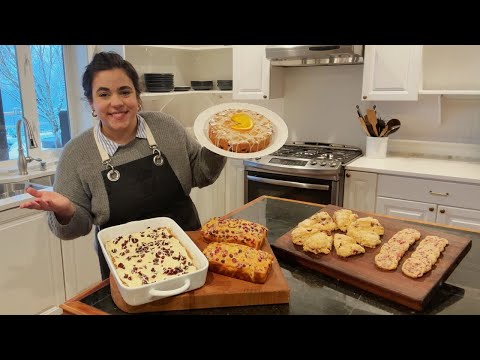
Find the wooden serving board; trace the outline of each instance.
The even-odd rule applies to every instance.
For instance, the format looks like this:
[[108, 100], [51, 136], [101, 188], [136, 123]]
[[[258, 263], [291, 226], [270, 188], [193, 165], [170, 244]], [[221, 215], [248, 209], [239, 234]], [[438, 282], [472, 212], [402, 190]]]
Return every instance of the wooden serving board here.
[[[431, 298], [435, 290], [451, 273], [471, 248], [471, 240], [454, 235], [434, 230], [425, 230], [412, 224], [376, 215], [371, 216], [378, 219], [386, 232], [381, 238], [383, 242], [374, 249], [366, 248], [364, 254], [344, 258], [337, 256], [333, 245], [330, 254], [315, 254], [303, 251], [302, 246], [293, 244], [290, 231], [283, 235], [272, 244], [276, 254], [294, 261], [306, 267], [320, 272], [395, 302], [399, 303], [415, 310], [422, 310]], [[433, 269], [417, 280], [404, 275], [401, 269], [402, 264], [411, 254], [421, 240], [428, 235], [436, 235], [447, 239], [449, 244], [439, 258]], [[405, 254], [396, 270], [389, 271], [378, 268], [374, 262], [375, 255], [379, 253], [381, 246], [397, 232], [405, 228], [413, 228], [418, 230], [422, 236]], [[318, 211], [326, 211], [332, 216], [335, 211], [342, 208], [333, 205], [329, 205]], [[361, 217], [365, 217], [370, 215], [359, 211], [353, 211]], [[334, 232], [343, 233], [339, 230]]]
[[[175, 296], [157, 300], [152, 302], [136, 306], [128, 305], [123, 299], [119, 291], [115, 279], [111, 274], [110, 278], [111, 296], [118, 308], [127, 313], [139, 313], [208, 308], [254, 305], [275, 304], [289, 303], [290, 297], [290, 290], [288, 284], [275, 257], [275, 259], [270, 274], [264, 284], [257, 284], [242, 280], [237, 279], [214, 273], [209, 270], [204, 287]], [[207, 246], [199, 231], [187, 232], [187, 233], [197, 246], [202, 250]], [[267, 240], [261, 249], [275, 256], [269, 244]]]

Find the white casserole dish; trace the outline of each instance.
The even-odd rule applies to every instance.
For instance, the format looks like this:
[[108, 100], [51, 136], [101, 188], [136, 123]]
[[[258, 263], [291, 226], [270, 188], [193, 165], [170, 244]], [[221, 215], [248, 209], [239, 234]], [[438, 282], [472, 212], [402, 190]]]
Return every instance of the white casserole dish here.
[[[101, 230], [98, 234], [98, 239], [101, 249], [116, 282], [120, 293], [125, 302], [130, 305], [134, 306], [143, 304], [189, 291], [202, 287], [205, 283], [208, 270], [209, 263], [206, 257], [189, 237], [173, 219], [165, 217], [159, 217], [139, 221], [135, 221], [120, 225], [114, 226]], [[155, 228], [162, 227], [166, 227], [170, 228], [174, 235], [187, 250], [192, 259], [197, 270], [190, 273], [158, 281], [154, 283], [143, 285], [136, 287], [128, 287], [123, 284], [118, 275], [110, 256], [106, 250], [105, 243], [120, 236], [125, 236], [137, 232], [146, 230], [148, 227]]]

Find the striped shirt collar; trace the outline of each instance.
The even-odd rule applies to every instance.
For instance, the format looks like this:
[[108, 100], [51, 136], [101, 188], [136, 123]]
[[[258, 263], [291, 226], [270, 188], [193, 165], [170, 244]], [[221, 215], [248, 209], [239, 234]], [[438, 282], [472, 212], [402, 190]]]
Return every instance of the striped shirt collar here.
[[[107, 138], [101, 131], [101, 121], [96, 126], [94, 130], [101, 144], [110, 157], [112, 157], [120, 146], [123, 146]], [[136, 135], [136, 138], [147, 139], [145, 127], [146, 123], [143, 117], [137, 114], [137, 119], [138, 123]]]

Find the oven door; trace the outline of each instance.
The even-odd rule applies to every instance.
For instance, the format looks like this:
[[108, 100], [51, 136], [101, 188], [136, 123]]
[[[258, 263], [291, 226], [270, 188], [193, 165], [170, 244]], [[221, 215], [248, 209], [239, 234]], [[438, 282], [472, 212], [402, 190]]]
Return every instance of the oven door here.
[[245, 171], [245, 202], [251, 201], [260, 196], [265, 195], [315, 203], [324, 204], [332, 204], [336, 205], [339, 203], [338, 194], [338, 182], [336, 181], [302, 177], [289, 175], [250, 171]]

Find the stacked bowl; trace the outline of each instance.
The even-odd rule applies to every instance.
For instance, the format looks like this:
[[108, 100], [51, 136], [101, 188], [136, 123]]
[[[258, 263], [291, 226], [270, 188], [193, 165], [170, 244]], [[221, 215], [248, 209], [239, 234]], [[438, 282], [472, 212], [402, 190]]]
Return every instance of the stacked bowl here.
[[232, 80], [217, 80], [217, 87], [221, 90], [232, 90], [233, 82]]
[[191, 81], [191, 86], [193, 90], [212, 90], [213, 88], [213, 81]]
[[144, 73], [144, 77], [146, 89], [149, 92], [171, 92], [174, 88], [174, 74], [170, 73]]

